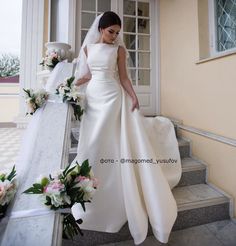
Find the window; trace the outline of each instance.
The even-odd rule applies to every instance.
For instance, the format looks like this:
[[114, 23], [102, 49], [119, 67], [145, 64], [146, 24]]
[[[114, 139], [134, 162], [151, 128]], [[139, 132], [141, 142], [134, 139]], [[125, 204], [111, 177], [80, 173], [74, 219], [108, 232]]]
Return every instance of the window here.
[[132, 80], [133, 85], [138, 86], [150, 86], [150, 5], [148, 1], [124, 0], [123, 7], [123, 38], [130, 55], [130, 59], [129, 68]]
[[111, 10], [111, 0], [82, 0], [81, 15], [81, 45], [89, 29], [93, 22], [96, 17], [97, 16], [103, 12]]
[[236, 47], [236, 1], [226, 0], [217, 0], [215, 4], [216, 4], [215, 13], [216, 11], [216, 21], [217, 25], [216, 28], [217, 34], [216, 32], [217, 40], [217, 51], [224, 51]]
[[209, 15], [210, 19], [209, 23], [210, 39], [210, 45], [211, 55], [217, 54], [217, 53], [226, 51], [231, 50], [236, 48], [236, 0], [209, 0]]

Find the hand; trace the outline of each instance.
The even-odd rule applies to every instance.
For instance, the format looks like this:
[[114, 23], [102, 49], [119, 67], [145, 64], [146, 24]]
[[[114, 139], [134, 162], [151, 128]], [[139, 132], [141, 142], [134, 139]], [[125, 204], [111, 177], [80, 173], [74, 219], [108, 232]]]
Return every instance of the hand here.
[[84, 79], [82, 78], [80, 79], [78, 79], [75, 83], [74, 82], [75, 86], [79, 86], [84, 83]]
[[75, 81], [74, 84], [75, 86], [79, 86], [79, 79]]
[[136, 107], [137, 111], [139, 109], [139, 105], [138, 98], [135, 96], [136, 97], [132, 98], [132, 113]]

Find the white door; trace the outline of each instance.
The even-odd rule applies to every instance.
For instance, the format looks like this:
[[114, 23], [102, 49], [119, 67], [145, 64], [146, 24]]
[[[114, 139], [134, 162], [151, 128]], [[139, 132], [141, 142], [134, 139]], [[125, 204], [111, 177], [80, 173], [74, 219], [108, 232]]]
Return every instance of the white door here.
[[130, 55], [129, 64], [129, 70], [133, 85], [139, 99], [141, 110], [145, 115], [154, 115], [159, 112], [159, 86], [158, 41], [157, 37], [158, 27], [158, 6], [157, 8], [158, 1], [154, 0], [80, 0], [76, 6], [77, 18], [77, 36], [78, 40], [76, 49], [78, 53], [82, 42], [91, 24], [96, 16], [105, 11], [112, 10], [118, 13], [122, 20], [123, 38]]

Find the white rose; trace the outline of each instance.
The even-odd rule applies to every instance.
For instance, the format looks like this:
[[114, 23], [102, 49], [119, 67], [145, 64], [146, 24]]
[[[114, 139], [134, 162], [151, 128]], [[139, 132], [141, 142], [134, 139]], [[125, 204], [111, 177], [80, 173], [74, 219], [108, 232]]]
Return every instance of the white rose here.
[[55, 205], [53, 206], [58, 207], [64, 204], [63, 201], [63, 199], [61, 195], [57, 193], [54, 193], [50, 195], [52, 205]]
[[93, 185], [93, 181], [87, 178], [88, 179], [81, 180], [78, 185], [80, 187], [81, 187], [84, 193], [83, 199], [86, 201], [91, 200], [96, 190], [94, 189]]
[[60, 94], [64, 94], [64, 86], [60, 86], [59, 89], [58, 89]]
[[41, 97], [37, 97], [35, 101], [37, 105], [38, 104], [39, 106], [42, 105], [42, 101]]

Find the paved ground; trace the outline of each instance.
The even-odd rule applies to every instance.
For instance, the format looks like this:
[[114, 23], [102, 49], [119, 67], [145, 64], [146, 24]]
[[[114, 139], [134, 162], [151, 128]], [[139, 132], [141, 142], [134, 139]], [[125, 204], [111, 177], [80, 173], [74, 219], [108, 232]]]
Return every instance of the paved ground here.
[[[182, 230], [175, 231], [171, 233], [168, 244], [163, 244], [156, 240], [154, 236], [150, 236], [141, 244], [138, 246], [198, 246], [236, 246], [236, 220], [225, 220], [198, 226], [196, 226]], [[133, 246], [134, 244], [132, 240], [128, 241], [125, 241], [117, 243], [106, 244], [106, 246]]]
[[13, 166], [15, 163], [18, 153], [20, 145], [20, 141], [24, 130], [15, 128], [0, 128], [0, 172], [4, 170], [10, 170]]

